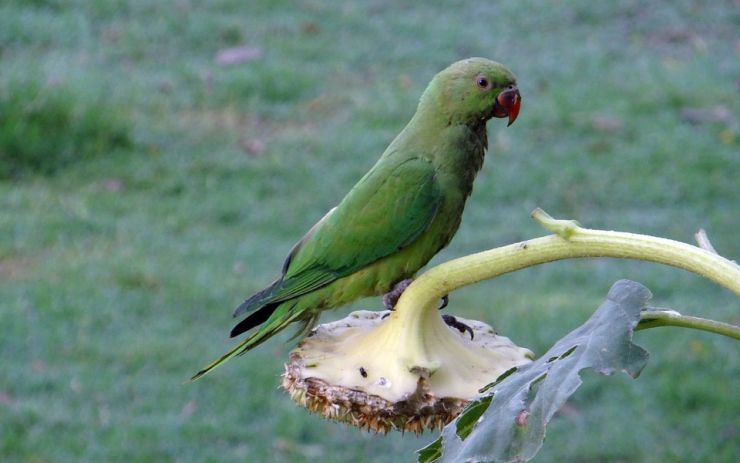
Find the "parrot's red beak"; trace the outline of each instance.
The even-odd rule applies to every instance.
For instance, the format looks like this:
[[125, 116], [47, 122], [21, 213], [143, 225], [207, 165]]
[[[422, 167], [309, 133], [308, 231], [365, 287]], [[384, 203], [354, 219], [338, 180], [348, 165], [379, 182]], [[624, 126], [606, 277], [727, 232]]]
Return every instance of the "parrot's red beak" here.
[[507, 126], [509, 126], [517, 119], [520, 109], [521, 101], [521, 97], [517, 87], [512, 85], [497, 96], [493, 111], [493, 116], [499, 118], [509, 117]]

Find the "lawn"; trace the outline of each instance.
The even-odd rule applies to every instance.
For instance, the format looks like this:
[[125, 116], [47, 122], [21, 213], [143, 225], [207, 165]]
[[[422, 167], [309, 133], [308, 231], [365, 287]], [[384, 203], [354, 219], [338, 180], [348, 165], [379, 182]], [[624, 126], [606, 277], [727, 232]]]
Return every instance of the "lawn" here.
[[[389, 1], [270, 1], [7, 0], [0, 3], [0, 101], [24, 86], [46, 94], [27, 103], [50, 101], [64, 116], [44, 118], [40, 130], [25, 132], [28, 157], [43, 151], [50, 167], [14, 171], [0, 180], [0, 457], [3, 462], [378, 462], [413, 461], [413, 452], [437, 436], [374, 435], [315, 417], [294, 405], [277, 386], [291, 344], [286, 333], [191, 385], [187, 378], [229, 348], [232, 308], [275, 277], [290, 246], [358, 180], [412, 115], [420, 93], [436, 71], [465, 56], [484, 56], [503, 62], [517, 74], [524, 104], [518, 121], [508, 129], [500, 119], [489, 123], [489, 152], [455, 240], [433, 263], [546, 233], [528, 217], [537, 205], [559, 218], [575, 218], [588, 227], [648, 233], [691, 243], [696, 229], [704, 226], [718, 252], [739, 259], [740, 156], [738, 12], [734, 1], [573, 1], [427, 2], [414, 8]], [[665, 328], [637, 333], [636, 341], [652, 353], [641, 378], [586, 376], [584, 386], [554, 419], [538, 462], [735, 462], [740, 456], [738, 380], [740, 355], [735, 341], [687, 330]], [[450, 312], [487, 321], [516, 342], [540, 354], [594, 311], [613, 282], [624, 277], [640, 281], [654, 292], [654, 305], [739, 324], [738, 297], [688, 272], [646, 263], [595, 259], [548, 264], [466, 288], [451, 295]], [[0, 158], [19, 148], [9, 114], [0, 114]], [[239, 64], [219, 64], [219, 50], [247, 46], [252, 58]], [[381, 308], [378, 300], [368, 299], [321, 317], [326, 322], [358, 308]], [[75, 150], [94, 133], [96, 144]], [[78, 130], [81, 119], [96, 130]], [[22, 113], [22, 104], [2, 106]], [[50, 158], [65, 149], [58, 165]]]

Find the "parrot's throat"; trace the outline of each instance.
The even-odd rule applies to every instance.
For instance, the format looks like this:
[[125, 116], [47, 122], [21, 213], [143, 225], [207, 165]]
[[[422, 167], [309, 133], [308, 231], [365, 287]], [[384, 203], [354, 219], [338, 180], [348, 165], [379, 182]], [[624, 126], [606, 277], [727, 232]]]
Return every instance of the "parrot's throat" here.
[[471, 193], [475, 177], [482, 167], [488, 142], [485, 118], [480, 118], [463, 122], [451, 120], [445, 112], [436, 110], [438, 107], [427, 106], [428, 101], [423, 99], [419, 109], [407, 126], [392, 144], [389, 152], [400, 152], [413, 153], [430, 161], [440, 175], [447, 179], [451, 187], [462, 193], [465, 198]]
[[481, 148], [484, 154], [488, 147], [488, 140], [487, 133], [486, 120], [480, 120], [468, 125], [471, 134], [470, 136], [474, 139], [473, 143]]
[[471, 194], [474, 180], [477, 174], [481, 169], [483, 165], [485, 153], [487, 149], [488, 143], [486, 125], [485, 121], [481, 121], [480, 123], [466, 126], [466, 131], [467, 135], [461, 145], [463, 148], [465, 163], [468, 169], [462, 168], [460, 173], [462, 182], [461, 187], [467, 197]]

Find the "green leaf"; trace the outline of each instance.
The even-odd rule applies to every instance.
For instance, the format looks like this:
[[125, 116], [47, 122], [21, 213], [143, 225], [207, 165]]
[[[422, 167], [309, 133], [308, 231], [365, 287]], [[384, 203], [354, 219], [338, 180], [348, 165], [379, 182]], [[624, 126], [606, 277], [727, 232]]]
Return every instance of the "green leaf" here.
[[460, 419], [456, 420], [456, 432], [458, 436], [464, 439], [472, 432], [481, 416], [488, 408], [493, 397], [491, 396], [487, 396], [473, 402], [466, 408], [464, 416], [461, 416]]
[[417, 450], [418, 456], [418, 463], [431, 463], [437, 461], [442, 455], [442, 435], [437, 439], [431, 443], [427, 446], [421, 449]]
[[579, 374], [581, 370], [590, 369], [607, 376], [621, 370], [635, 379], [647, 362], [648, 352], [631, 342], [634, 329], [647, 302], [651, 297], [650, 291], [638, 283], [621, 279], [613, 285], [606, 299], [587, 322], [558, 341], [548, 352], [530, 364], [520, 367], [505, 378], [483, 388], [481, 397], [471, 402], [456, 420], [445, 427], [440, 439], [419, 451], [418, 462], [522, 462], [532, 459], [541, 448], [547, 424], [555, 413], [582, 383]]

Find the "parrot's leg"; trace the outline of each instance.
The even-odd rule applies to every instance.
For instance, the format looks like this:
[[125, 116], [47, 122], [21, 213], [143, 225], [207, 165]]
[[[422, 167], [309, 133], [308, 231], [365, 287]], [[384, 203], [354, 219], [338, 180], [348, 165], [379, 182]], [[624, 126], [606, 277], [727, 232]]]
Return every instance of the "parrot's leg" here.
[[383, 296], [382, 300], [384, 308], [387, 310], [393, 311], [397, 302], [401, 295], [408, 286], [413, 282], [413, 278], [409, 278], [400, 281], [395, 284], [390, 291]]
[[470, 335], [471, 340], [475, 339], [474, 338], [474, 334], [472, 328], [466, 324], [459, 322], [453, 315], [445, 314], [442, 317], [446, 324], [451, 327], [455, 328], [461, 332], [461, 333], [465, 333], [467, 331]]
[[[383, 304], [386, 310], [391, 311], [395, 310], [395, 305], [403, 292], [414, 280], [410, 278], [402, 280], [395, 284], [391, 290], [382, 297]], [[445, 314], [442, 317], [447, 325], [459, 330], [462, 333], [468, 332], [473, 340], [474, 334], [471, 327], [459, 321], [452, 315]], [[444, 309], [449, 303], [449, 295], [444, 295], [440, 306], [438, 310]], [[383, 319], [390, 315], [390, 313], [386, 313], [382, 318]]]

